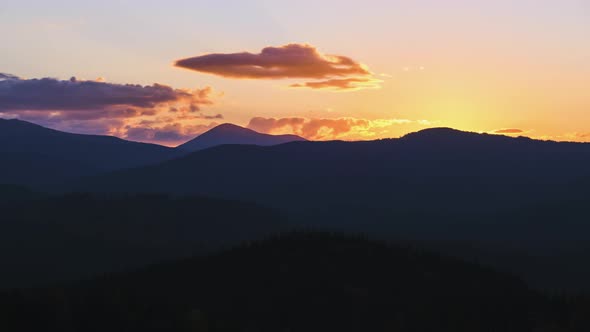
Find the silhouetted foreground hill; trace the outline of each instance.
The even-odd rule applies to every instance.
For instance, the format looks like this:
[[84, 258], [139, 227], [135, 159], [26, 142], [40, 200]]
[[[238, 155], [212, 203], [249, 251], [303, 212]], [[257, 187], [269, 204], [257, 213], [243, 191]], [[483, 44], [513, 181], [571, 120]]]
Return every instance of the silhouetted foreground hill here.
[[5, 188], [4, 192], [12, 196], [19, 194], [23, 199], [0, 200], [0, 260], [2, 267], [0, 278], [0, 288], [27, 286], [61, 280], [71, 280], [111, 271], [126, 270], [147, 264], [206, 252], [243, 241], [258, 238], [284, 229], [282, 217], [273, 211], [259, 207], [253, 204], [196, 197], [172, 198], [163, 195], [99, 196], [76, 194], [59, 197], [47, 197], [29, 194], [16, 188]]
[[271, 146], [296, 141], [305, 141], [304, 138], [294, 135], [272, 135], [260, 133], [246, 128], [231, 124], [222, 124], [197, 137], [196, 138], [177, 147], [179, 149], [193, 152], [220, 145], [236, 144], [247, 145]]
[[[536, 272], [526, 276], [543, 285], [586, 287], [585, 279], [590, 278], [590, 269], [585, 264], [563, 265], [565, 257], [582, 257], [590, 254], [590, 247], [585, 236], [589, 233], [590, 197], [588, 187], [584, 185], [590, 178], [590, 144], [549, 142], [503, 136], [467, 133], [445, 128], [437, 128], [411, 134], [399, 139], [364, 142], [295, 142], [271, 147], [249, 146], [222, 146], [205, 150], [158, 165], [86, 179], [75, 189], [92, 191], [159, 192], [178, 194], [200, 194], [226, 198], [250, 200], [283, 211], [300, 225], [368, 233], [390, 239], [439, 243], [441, 250], [458, 242], [466, 245], [465, 252], [490, 252], [512, 258], [504, 267]], [[567, 279], [544, 278], [560, 271]]]
[[50, 184], [58, 184], [67, 179], [119, 169], [142, 166], [159, 162], [183, 155], [179, 151], [161, 146], [127, 141], [115, 137], [71, 134], [42, 127], [25, 121], [0, 119], [0, 183], [25, 184], [31, 185]]
[[9, 292], [0, 295], [0, 328], [4, 331], [126, 331], [294, 331], [432, 331], [449, 332], [500, 331], [506, 332], [551, 331], [588, 331], [590, 320], [588, 301], [550, 300], [532, 292], [518, 279], [474, 265], [408, 249], [388, 246], [358, 238], [324, 234], [298, 233], [252, 243], [215, 255], [159, 265], [126, 275], [112, 276], [71, 285]]

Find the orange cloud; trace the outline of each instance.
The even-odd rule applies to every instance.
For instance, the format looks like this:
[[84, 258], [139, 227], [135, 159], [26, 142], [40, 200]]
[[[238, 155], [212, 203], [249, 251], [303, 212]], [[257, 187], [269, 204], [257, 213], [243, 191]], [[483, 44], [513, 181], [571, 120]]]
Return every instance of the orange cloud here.
[[256, 117], [251, 119], [247, 127], [253, 130], [265, 133], [274, 134], [295, 134], [311, 140], [352, 139], [367, 139], [376, 138], [387, 134], [387, 129], [393, 126], [407, 124], [426, 125], [427, 121], [415, 121], [403, 119], [379, 119], [373, 120], [353, 118], [317, 119], [311, 119], [298, 117], [284, 118], [270, 118]]
[[203, 73], [216, 75], [228, 78], [247, 79], [324, 79], [320, 82], [310, 82], [293, 86], [319, 89], [330, 87], [345, 90], [364, 88], [369, 81], [372, 88], [380, 81], [372, 79], [372, 73], [363, 65], [346, 56], [336, 55], [326, 55], [319, 52], [315, 47], [305, 44], [290, 44], [280, 47], [266, 47], [260, 53], [256, 54], [246, 52], [225, 54], [209, 54], [175, 61], [175, 66]]
[[494, 131], [494, 133], [499, 134], [520, 134], [524, 133], [524, 131], [520, 129], [501, 129]]
[[569, 133], [562, 136], [558, 137], [558, 140], [574, 141], [579, 142], [590, 142], [590, 132], [585, 132], [579, 133], [581, 132], [577, 132], [573, 133]]
[[355, 90], [371, 88], [378, 88], [380, 87], [379, 83], [383, 81], [372, 78], [349, 78], [345, 79], [332, 79], [324, 81], [312, 82], [293, 84], [289, 87], [298, 88], [324, 89], [345, 90]]

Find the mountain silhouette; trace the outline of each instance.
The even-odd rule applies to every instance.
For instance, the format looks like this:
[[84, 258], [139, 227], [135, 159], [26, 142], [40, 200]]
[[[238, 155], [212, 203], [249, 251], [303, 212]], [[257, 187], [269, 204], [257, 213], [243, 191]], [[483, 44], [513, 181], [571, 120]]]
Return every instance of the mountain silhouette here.
[[119, 169], [142, 166], [163, 161], [181, 155], [180, 151], [161, 146], [127, 141], [114, 137], [106, 136], [71, 134], [47, 128], [34, 124], [16, 119], [10, 120], [0, 119], [0, 153], [2, 157], [2, 163], [0, 167], [0, 183], [30, 184], [59, 183], [65, 179]]
[[[433, 244], [436, 250], [497, 263], [541, 284], [555, 280], [560, 285], [588, 287], [585, 279], [590, 278], [590, 266], [574, 263], [590, 256], [590, 248], [584, 235], [590, 233], [590, 226], [583, 221], [590, 212], [590, 144], [546, 141], [458, 131], [450, 128], [432, 128], [395, 139], [355, 142], [319, 142], [299, 141], [270, 146], [234, 144], [217, 146], [190, 153], [183, 150], [126, 141], [114, 137], [68, 134], [17, 120], [0, 120], [0, 183], [19, 184], [62, 191], [116, 193], [164, 193], [174, 195], [195, 195], [251, 202], [277, 210], [286, 215], [294, 226], [366, 233], [381, 237]], [[207, 137], [230, 137], [226, 133], [251, 133], [248, 129], [230, 125], [223, 125], [202, 136], [212, 144], [222, 142]], [[543, 268], [528, 258], [536, 254], [547, 263]], [[576, 268], [576, 273], [557, 274]], [[12, 189], [5, 187], [9, 197]]]
[[461, 131], [456, 129], [443, 127], [441, 128], [431, 128], [408, 134], [400, 138], [400, 141], [407, 142], [410, 144], [422, 144], [420, 143], [435, 145], [439, 146], [452, 144], [456, 148], [472, 144], [480, 144], [506, 142], [510, 142], [531, 140], [530, 138], [524, 137], [518, 137], [514, 138], [508, 136], [493, 134], [469, 132]]
[[249, 145], [270, 146], [296, 141], [305, 141], [304, 138], [294, 135], [272, 135], [260, 133], [246, 128], [231, 124], [223, 124], [214, 128], [190, 141], [178, 146], [179, 149], [190, 151], [196, 151], [220, 145], [233, 144]]
[[[590, 144], [552, 142], [502, 136], [468, 133], [444, 129], [424, 131], [397, 139], [360, 142], [293, 142], [271, 147], [228, 145], [204, 150], [153, 166], [108, 174], [82, 180], [74, 186], [75, 190], [89, 191], [158, 192], [177, 194], [200, 194], [226, 198], [250, 200], [299, 213], [312, 210], [319, 223], [344, 223], [354, 218], [351, 209], [387, 215], [396, 211], [441, 211], [463, 215], [485, 211], [506, 211], [552, 199], [565, 200], [576, 197], [584, 187], [573, 183], [582, 183], [590, 177]], [[324, 219], [318, 216], [327, 213]]]
[[[271, 192], [308, 192], [313, 196], [329, 192], [333, 195], [350, 194], [360, 187], [370, 193], [395, 192], [405, 186], [418, 186], [458, 191], [451, 185], [461, 183], [475, 190], [497, 190], [511, 197], [510, 192], [532, 189], [536, 185], [566, 184], [590, 175], [590, 144], [543, 141], [494, 135], [471, 133], [444, 128], [425, 130], [396, 139], [355, 142], [332, 141], [328, 142], [295, 142], [274, 146], [232, 145], [220, 146], [196, 152], [158, 165], [127, 171], [118, 172], [82, 181], [82, 188], [90, 190], [122, 190], [152, 191], [230, 195], [268, 193], [270, 198], [280, 199]], [[333, 182], [338, 189], [322, 186]], [[446, 184], [452, 187], [439, 187]], [[378, 179], [382, 182], [371, 181]]]
[[[492, 135], [461, 131], [456, 129], [444, 127], [432, 128], [426, 129], [416, 132], [406, 134], [400, 139], [406, 141], [431, 143], [452, 142], [475, 140], [480, 139], [484, 140], [489, 139]], [[509, 137], [497, 135], [496, 138], [509, 138]]]
[[[583, 235], [590, 233], [590, 225], [582, 221], [590, 211], [590, 200], [586, 184], [590, 178], [590, 144], [544, 141], [495, 135], [470, 133], [447, 129], [430, 129], [395, 139], [359, 142], [293, 142], [276, 146], [226, 145], [203, 150], [161, 164], [84, 179], [69, 190], [108, 192], [160, 192], [180, 195], [193, 194], [252, 201], [282, 211], [301, 227], [314, 227], [368, 233], [387, 238], [433, 243], [445, 250], [449, 242], [460, 243], [463, 249], [451, 251], [460, 255], [470, 255], [480, 250], [490, 262], [497, 264], [499, 255], [511, 258], [499, 260], [503, 267], [521, 271], [541, 284], [559, 280], [558, 285], [588, 287], [582, 278], [590, 276], [590, 270], [582, 264], [563, 266], [564, 258], [590, 254], [590, 247]], [[525, 265], [535, 263], [527, 258], [533, 255], [549, 259], [545, 267], [533, 266], [526, 272]], [[573, 273], [554, 274], [569, 268], [584, 269]], [[529, 273], [534, 268], [540, 273]]]

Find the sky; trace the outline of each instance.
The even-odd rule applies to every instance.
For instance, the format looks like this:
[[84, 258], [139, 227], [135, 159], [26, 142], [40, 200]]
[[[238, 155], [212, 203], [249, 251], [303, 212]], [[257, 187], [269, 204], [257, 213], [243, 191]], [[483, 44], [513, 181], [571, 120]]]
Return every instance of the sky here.
[[221, 123], [230, 122], [270, 134], [294, 133], [315, 140], [341, 139], [348, 140], [389, 138], [430, 127], [451, 127], [462, 130], [570, 141], [590, 141], [590, 2], [585, 0], [445, 0], [370, 0], [360, 1], [212, 0], [140, 1], [136, 0], [68, 1], [4, 0], [0, 4], [0, 117], [21, 119], [69, 132], [115, 135], [127, 139], [175, 146]]

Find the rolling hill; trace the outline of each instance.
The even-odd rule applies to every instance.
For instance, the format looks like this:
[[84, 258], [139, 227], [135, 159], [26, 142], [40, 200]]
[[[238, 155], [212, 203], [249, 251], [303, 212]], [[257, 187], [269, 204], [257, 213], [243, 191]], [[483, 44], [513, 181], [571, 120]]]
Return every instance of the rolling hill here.
[[0, 293], [0, 328], [8, 330], [93, 331], [219, 331], [431, 331], [451, 332], [494, 331], [581, 331], [588, 326], [588, 316], [581, 315], [587, 307], [581, 303], [551, 300], [532, 291], [518, 278], [472, 264], [402, 247], [393, 246], [356, 237], [316, 233], [293, 233], [243, 245], [217, 254], [161, 264], [123, 275], [109, 275], [88, 281], [43, 288]]

